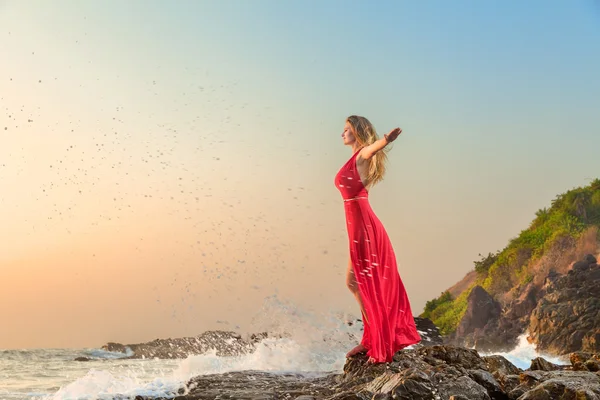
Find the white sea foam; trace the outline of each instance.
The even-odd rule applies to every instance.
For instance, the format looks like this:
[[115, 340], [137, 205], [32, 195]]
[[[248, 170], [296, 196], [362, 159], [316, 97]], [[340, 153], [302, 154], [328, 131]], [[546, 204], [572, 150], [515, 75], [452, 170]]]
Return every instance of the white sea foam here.
[[[269, 332], [269, 336], [256, 344], [255, 351], [240, 356], [228, 357], [218, 356], [217, 348], [202, 355], [189, 356], [185, 359], [170, 360], [148, 359], [144, 360], [124, 359], [124, 354], [95, 349], [70, 352], [64, 349], [46, 350], [11, 351], [0, 362], [0, 382], [4, 371], [7, 376], [21, 375], [0, 391], [1, 397], [12, 400], [30, 398], [49, 400], [86, 399], [98, 399], [141, 396], [164, 397], [174, 397], [187, 380], [195, 376], [249, 370], [277, 373], [296, 373], [312, 376], [332, 372], [340, 372], [344, 365], [346, 351], [358, 343], [361, 336], [361, 324], [349, 324], [352, 318], [338, 314], [316, 314], [298, 308], [273, 296], [269, 297], [255, 319], [251, 332]], [[522, 369], [528, 368], [533, 358], [540, 356], [556, 364], [564, 364], [567, 360], [538, 353], [523, 334], [516, 349], [503, 353], [498, 353]], [[84, 355], [93, 358], [87, 362], [75, 362], [73, 358]], [[419, 332], [423, 337], [429, 332]]]
[[96, 349], [88, 349], [83, 354], [94, 359], [88, 362], [73, 362], [73, 357], [81, 354], [69, 354], [55, 370], [57, 375], [54, 379], [49, 379], [46, 386], [60, 386], [59, 390], [54, 389], [51, 393], [30, 390], [25, 397], [18, 397], [14, 391], [11, 399], [36, 397], [44, 400], [91, 399], [105, 399], [119, 397], [132, 397], [137, 395], [157, 397], [173, 397], [189, 378], [200, 375], [250, 370], [277, 373], [297, 373], [310, 376], [331, 372], [340, 372], [344, 364], [346, 352], [358, 343], [361, 333], [361, 324], [347, 324], [352, 318], [337, 314], [319, 314], [308, 312], [273, 296], [267, 299], [254, 321], [251, 332], [269, 332], [269, 336], [257, 343], [254, 351], [244, 355], [232, 357], [217, 356], [217, 348], [201, 355], [196, 355], [177, 360], [160, 360], [156, 359], [138, 360], [121, 359], [127, 355]]
[[483, 353], [480, 355], [487, 355], [494, 354], [503, 356], [516, 366], [522, 369], [530, 368], [531, 362], [534, 358], [541, 357], [553, 363], [560, 365], [569, 364], [569, 361], [563, 357], [557, 357], [538, 352], [533, 344], [529, 343], [527, 339], [527, 334], [524, 334], [519, 337], [518, 344], [515, 348], [507, 352]]

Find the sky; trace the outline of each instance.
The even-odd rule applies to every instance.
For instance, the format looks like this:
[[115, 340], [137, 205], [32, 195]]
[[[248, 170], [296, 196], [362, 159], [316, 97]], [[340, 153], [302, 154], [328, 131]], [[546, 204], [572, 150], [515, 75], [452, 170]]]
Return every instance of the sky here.
[[0, 1], [0, 344], [0, 348], [99, 347], [107, 342], [135, 343], [169, 337], [193, 336], [214, 328], [252, 333], [266, 324], [282, 325], [293, 316], [314, 319], [358, 315], [356, 302], [344, 284], [349, 248], [341, 197], [332, 179], [351, 154], [340, 138], [347, 115], [367, 116], [381, 135], [399, 125], [404, 131], [390, 151], [387, 176], [370, 193], [371, 204], [391, 238], [414, 313], [469, 272], [478, 256], [501, 249], [533, 220], [535, 211], [548, 205], [557, 194], [589, 183], [600, 172], [600, 4], [594, 1], [458, 2], [274, 1], [15, 1]]

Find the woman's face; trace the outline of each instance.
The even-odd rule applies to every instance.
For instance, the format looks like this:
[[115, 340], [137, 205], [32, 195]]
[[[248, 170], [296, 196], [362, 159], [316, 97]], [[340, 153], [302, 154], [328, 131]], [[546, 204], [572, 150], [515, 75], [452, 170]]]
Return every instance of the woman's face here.
[[344, 127], [344, 129], [342, 135], [341, 135], [343, 139], [344, 145], [352, 145], [356, 140], [353, 129], [350, 123], [346, 121]]

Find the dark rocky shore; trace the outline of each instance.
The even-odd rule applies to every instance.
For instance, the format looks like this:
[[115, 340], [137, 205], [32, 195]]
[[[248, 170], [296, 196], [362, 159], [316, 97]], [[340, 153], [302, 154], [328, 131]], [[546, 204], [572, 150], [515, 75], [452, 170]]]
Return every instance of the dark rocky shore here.
[[[114, 352], [118, 352], [129, 355], [122, 358], [139, 359], [149, 358], [172, 359], [179, 359], [194, 355], [203, 354], [214, 349], [217, 356], [237, 356], [253, 352], [257, 343], [268, 337], [274, 337], [273, 335], [265, 332], [244, 336], [232, 331], [208, 331], [194, 337], [159, 339], [144, 343], [132, 344], [125, 344], [110, 342], [102, 346], [103, 350]], [[438, 329], [431, 320], [417, 317], [415, 321], [417, 328], [421, 333], [422, 339], [420, 345], [442, 344], [443, 340]]]
[[[259, 400], [291, 399], [302, 400], [364, 400], [368, 399], [477, 400], [538, 400], [561, 399], [585, 400], [600, 399], [600, 354], [574, 353], [570, 355], [571, 365], [558, 366], [540, 358], [533, 360], [530, 368], [521, 371], [502, 356], [480, 356], [475, 350], [445, 345], [433, 345], [397, 352], [392, 363], [369, 365], [364, 355], [355, 356], [346, 362], [343, 373], [311, 378], [293, 374], [284, 375], [250, 371], [202, 376], [191, 379], [174, 399], [179, 400], [236, 399]], [[147, 400], [144, 396], [135, 400]]]
[[[470, 292], [466, 313], [453, 336], [442, 338], [434, 324], [428, 319], [414, 318], [424, 340], [415, 347], [397, 352], [392, 363], [367, 365], [365, 355], [358, 355], [347, 360], [342, 372], [311, 378], [296, 374], [273, 374], [264, 372], [248, 371], [199, 376], [188, 381], [175, 398], [179, 400], [230, 399], [364, 400], [368, 399], [495, 400], [600, 400], [600, 268], [595, 257], [590, 255], [573, 264], [564, 275], [551, 271], [541, 285], [527, 284], [510, 304], [502, 306], [480, 286]], [[148, 343], [123, 345], [109, 342], [103, 349], [130, 354], [128, 358], [181, 358], [215, 349], [220, 356], [236, 356], [254, 351], [257, 343], [270, 335], [263, 333], [243, 337], [233, 332], [205, 332], [197, 337], [177, 339], [158, 339]], [[530, 342], [547, 354], [568, 355], [570, 365], [556, 365], [542, 358], [535, 358], [526, 370], [519, 369], [502, 356], [481, 356], [478, 352], [507, 352], [516, 346], [518, 337], [527, 332]]]
[[[278, 374], [256, 371], [244, 371], [198, 376], [189, 380], [173, 399], [180, 400], [235, 399], [246, 400], [358, 400], [375, 399], [488, 400], [541, 400], [560, 399], [587, 400], [600, 399], [600, 354], [581, 352], [570, 353], [570, 365], [556, 365], [542, 358], [535, 358], [526, 370], [519, 369], [502, 356], [482, 356], [474, 349], [442, 344], [442, 338], [433, 323], [426, 319], [416, 318], [417, 326], [423, 334], [423, 342], [411, 349], [399, 351], [391, 363], [369, 365], [364, 353], [348, 359], [341, 373], [323, 374], [317, 377], [309, 377], [299, 374]], [[209, 337], [223, 355], [233, 355], [252, 350], [252, 340], [258, 340], [265, 335], [252, 335], [247, 339], [225, 332], [208, 332], [201, 336], [207, 341]], [[145, 354], [176, 354], [175, 345], [184, 343], [195, 347], [198, 342], [208, 346], [208, 342], [191, 338], [148, 342], [147, 344], [127, 345], [137, 354], [130, 357], [141, 357]], [[106, 346], [107, 350], [117, 351], [126, 349], [124, 345], [113, 344]], [[135, 400], [160, 400], [164, 398], [138, 396]]]

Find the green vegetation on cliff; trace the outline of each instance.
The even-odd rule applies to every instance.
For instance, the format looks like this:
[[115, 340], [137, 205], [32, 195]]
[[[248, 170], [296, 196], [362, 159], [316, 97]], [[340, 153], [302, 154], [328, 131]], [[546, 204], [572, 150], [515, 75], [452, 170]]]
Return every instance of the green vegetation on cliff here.
[[593, 226], [600, 226], [600, 179], [595, 179], [591, 184], [585, 187], [573, 189], [557, 196], [552, 202], [550, 208], [538, 210], [535, 218], [527, 229], [521, 231], [517, 237], [512, 239], [504, 249], [495, 253], [490, 253], [474, 263], [474, 269], [477, 273], [477, 278], [472, 285], [454, 299], [448, 291], [444, 292], [437, 298], [427, 302], [421, 317], [430, 318], [445, 336], [455, 331], [467, 307], [467, 298], [473, 286], [480, 285], [496, 298], [534, 280], [535, 272], [531, 267], [547, 251], [559, 243], [576, 240], [587, 229]]

